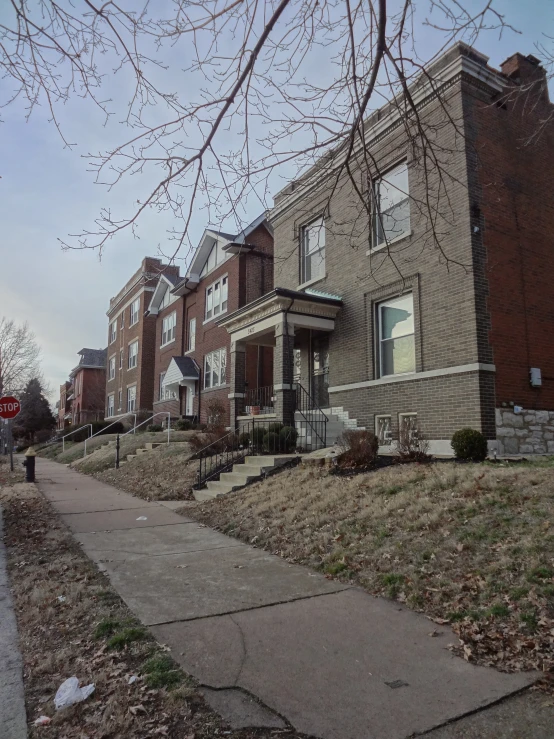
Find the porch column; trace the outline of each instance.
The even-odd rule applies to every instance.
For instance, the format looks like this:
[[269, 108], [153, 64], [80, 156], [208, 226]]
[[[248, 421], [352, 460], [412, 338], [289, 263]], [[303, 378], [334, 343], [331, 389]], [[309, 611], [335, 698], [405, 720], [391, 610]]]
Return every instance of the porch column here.
[[245, 360], [246, 348], [246, 344], [242, 342], [231, 341], [230, 356], [231, 365], [230, 368], [230, 392], [228, 396], [230, 403], [230, 426], [233, 430], [238, 428], [238, 424], [237, 417], [244, 414], [245, 382], [245, 376], [246, 364]]
[[294, 426], [294, 416], [296, 404], [296, 394], [293, 382], [294, 352], [294, 325], [283, 322], [275, 327], [275, 344], [273, 368], [274, 376], [274, 383], [275, 411], [278, 421], [288, 426]]

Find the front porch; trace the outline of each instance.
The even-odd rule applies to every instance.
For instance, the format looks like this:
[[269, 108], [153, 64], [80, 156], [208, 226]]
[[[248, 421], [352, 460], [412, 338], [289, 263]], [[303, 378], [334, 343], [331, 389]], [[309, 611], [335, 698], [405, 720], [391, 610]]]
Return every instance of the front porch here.
[[[299, 292], [276, 287], [274, 291], [230, 315], [219, 323], [229, 331], [231, 338], [230, 369], [230, 425], [234, 430], [253, 418], [297, 427], [300, 413], [307, 426], [314, 427], [323, 420], [321, 408], [328, 406], [329, 334], [334, 330], [336, 317], [342, 305], [340, 297], [316, 292]], [[273, 386], [248, 388], [246, 353], [250, 345], [270, 347], [273, 354]]]

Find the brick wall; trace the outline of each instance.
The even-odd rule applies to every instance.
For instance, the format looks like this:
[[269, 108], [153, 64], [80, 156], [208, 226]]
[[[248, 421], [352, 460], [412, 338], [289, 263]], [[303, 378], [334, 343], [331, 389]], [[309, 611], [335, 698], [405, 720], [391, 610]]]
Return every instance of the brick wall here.
[[[479, 233], [475, 238], [483, 244], [486, 254], [487, 307], [490, 314], [489, 338], [496, 367], [496, 406], [515, 404], [531, 409], [554, 409], [554, 302], [552, 298], [552, 276], [554, 272], [554, 251], [552, 247], [554, 228], [554, 125], [544, 127], [540, 136], [536, 136], [542, 121], [552, 114], [553, 106], [549, 104], [543, 76], [536, 64], [516, 53], [501, 69], [513, 79], [528, 83], [531, 79], [539, 80], [536, 89], [518, 95], [516, 87], [493, 103], [489, 95], [474, 89], [465, 97], [466, 117], [472, 145], [468, 149], [472, 160], [475, 184], [472, 205]], [[543, 387], [533, 389], [528, 381], [530, 367], [540, 367], [543, 377]]]

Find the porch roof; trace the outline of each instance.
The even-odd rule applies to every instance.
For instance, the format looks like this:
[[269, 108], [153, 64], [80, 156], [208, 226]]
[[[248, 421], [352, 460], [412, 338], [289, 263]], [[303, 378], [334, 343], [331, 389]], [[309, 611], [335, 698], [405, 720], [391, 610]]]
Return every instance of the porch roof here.
[[191, 357], [185, 356], [173, 356], [166, 372], [163, 383], [164, 386], [175, 385], [187, 380], [192, 381], [198, 380], [199, 376], [199, 370], [197, 364]]
[[304, 292], [278, 287], [272, 291], [218, 321], [218, 325], [225, 327], [235, 340], [253, 340], [263, 334], [269, 333], [283, 320], [285, 313], [288, 323], [299, 328], [310, 328], [318, 330], [330, 331], [334, 329], [334, 320], [343, 303], [341, 297], [314, 291]]

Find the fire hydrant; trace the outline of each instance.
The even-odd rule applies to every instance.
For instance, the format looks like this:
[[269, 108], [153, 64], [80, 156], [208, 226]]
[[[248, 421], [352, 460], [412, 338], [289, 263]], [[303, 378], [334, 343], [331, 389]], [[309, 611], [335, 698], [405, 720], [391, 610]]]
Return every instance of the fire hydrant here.
[[25, 453], [25, 459], [22, 464], [26, 469], [26, 482], [35, 482], [35, 464], [36, 454], [35, 450], [30, 446]]

